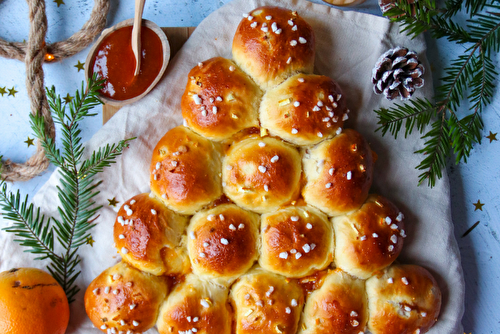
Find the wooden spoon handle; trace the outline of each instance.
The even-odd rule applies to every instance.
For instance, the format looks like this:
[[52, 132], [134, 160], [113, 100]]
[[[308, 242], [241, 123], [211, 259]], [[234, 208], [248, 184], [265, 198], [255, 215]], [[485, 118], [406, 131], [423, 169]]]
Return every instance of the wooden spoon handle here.
[[134, 76], [136, 76], [139, 74], [141, 62], [141, 29], [142, 17], [144, 8], [145, 0], [135, 0], [135, 11], [133, 27], [132, 34], [132, 48], [134, 55], [136, 59], [136, 66]]

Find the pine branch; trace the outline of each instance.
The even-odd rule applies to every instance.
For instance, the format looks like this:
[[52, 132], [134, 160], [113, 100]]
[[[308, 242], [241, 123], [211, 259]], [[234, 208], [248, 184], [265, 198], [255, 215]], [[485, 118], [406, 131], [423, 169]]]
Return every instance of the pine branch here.
[[482, 10], [489, 2], [493, 2], [495, 1], [487, 0], [466, 0], [465, 3], [465, 11], [470, 14], [470, 17], [472, 17]]
[[458, 44], [462, 44], [474, 42], [469, 32], [451, 19], [444, 15], [441, 15], [433, 17], [431, 25], [429, 29], [432, 37], [436, 39], [445, 38], [451, 42], [457, 42]]
[[134, 140], [136, 137], [121, 141], [117, 144], [113, 144], [111, 145], [107, 144], [104, 148], [100, 148], [92, 154], [92, 156], [83, 163], [79, 171], [79, 176], [84, 177], [88, 174], [96, 174], [102, 171], [106, 167], [115, 162], [115, 158], [121, 154], [123, 150], [129, 146], [129, 141]]
[[[426, 2], [413, 6], [406, 0], [398, 0], [393, 11], [386, 12], [387, 17], [400, 12], [400, 16], [390, 18], [395, 21], [401, 22], [403, 29], [409, 36], [413, 37], [427, 30], [433, 38], [444, 38], [466, 46], [466, 51], [444, 69], [445, 74], [441, 79], [441, 84], [437, 89], [436, 101], [434, 103], [420, 99], [386, 109], [375, 110], [379, 119], [379, 128], [384, 136], [388, 131], [396, 138], [401, 129], [405, 125], [405, 137], [412, 132], [415, 126], [422, 135], [428, 124], [436, 117], [429, 131], [421, 137], [426, 140], [424, 149], [415, 152], [426, 155], [417, 169], [422, 170], [419, 181], [420, 185], [426, 178], [430, 186], [434, 185], [436, 180], [442, 177], [442, 171], [446, 166], [446, 160], [453, 153], [455, 157], [455, 163], [466, 162], [475, 144], [481, 142], [481, 131], [484, 126], [480, 115], [491, 100], [495, 87], [495, 81], [498, 75], [490, 55], [500, 52], [500, 6], [496, 0], [447, 0], [443, 9], [433, 7]], [[455, 16], [463, 11], [471, 15], [465, 27], [455, 22]], [[471, 113], [464, 116], [461, 106], [464, 100], [468, 100]]]
[[423, 171], [419, 176], [419, 185], [427, 180], [427, 184], [432, 188], [435, 184], [436, 180], [442, 178], [442, 171], [446, 166], [447, 157], [450, 155], [450, 139], [448, 135], [449, 131], [446, 120], [443, 113], [441, 117], [433, 123], [430, 131], [421, 138], [426, 140], [424, 145], [425, 147], [415, 152], [416, 153], [424, 154], [426, 156], [417, 167], [417, 169]]
[[438, 93], [437, 99], [440, 100], [442, 105], [449, 105], [449, 110], [452, 112], [457, 109], [468, 88], [469, 79], [474, 73], [474, 63], [476, 59], [473, 53], [475, 50], [469, 54], [460, 55], [457, 59], [452, 62], [451, 66], [443, 70], [448, 74], [440, 80], [444, 83], [436, 89]]
[[[78, 127], [78, 122], [88, 116], [93, 116], [89, 112], [94, 106], [100, 103], [95, 93], [100, 87], [99, 82], [89, 82], [89, 88], [81, 97], [78, 91], [70, 104], [70, 111], [69, 115], [62, 111], [58, 116], [62, 123], [62, 140], [64, 148], [63, 157], [67, 164], [60, 170], [62, 188], [58, 187], [58, 195], [61, 205], [58, 210], [62, 220], [56, 223], [64, 233], [58, 233], [58, 240], [66, 250], [63, 274], [59, 278], [65, 291], [70, 291], [69, 300], [80, 290], [73, 288], [72, 284], [79, 274], [75, 268], [80, 259], [76, 252], [77, 248], [82, 245], [81, 238], [90, 238], [89, 230], [96, 224], [87, 224], [88, 220], [102, 207], [89, 208], [95, 204], [91, 199], [97, 195], [97, 192], [92, 192], [100, 183], [93, 185], [92, 177], [82, 183], [78, 176], [78, 165], [85, 149], [81, 143], [80, 131]], [[54, 102], [60, 106], [60, 96]]]
[[447, 121], [448, 125], [450, 141], [451, 141], [457, 164], [461, 161], [467, 162], [467, 157], [469, 156], [475, 142], [475, 137], [471, 135], [471, 131], [466, 125], [468, 119], [463, 119], [459, 120], [455, 114], [451, 114]]
[[[45, 120], [40, 117], [36, 117], [30, 113], [29, 115], [30, 121], [30, 125], [37, 139], [38, 138], [44, 138], [41, 140], [41, 144], [44, 150], [44, 152], [49, 161], [55, 165], [63, 167], [65, 164], [60, 152], [56, 147], [54, 141], [47, 135], [45, 125]], [[49, 106], [52, 107], [49, 102]]]
[[446, 9], [443, 16], [447, 18], [451, 18], [462, 10], [463, 10], [467, 13], [469, 13], [470, 17], [474, 16], [479, 12], [484, 9], [484, 7], [490, 3], [495, 1], [487, 0], [448, 0], [445, 4]]
[[410, 3], [406, 0], [397, 0], [394, 7], [385, 12], [384, 15], [393, 21], [400, 22], [402, 28], [402, 32], [405, 32], [413, 38], [426, 31], [430, 30], [432, 27], [432, 18], [438, 13], [435, 9], [435, 3], [432, 1], [415, 1], [414, 3]]
[[[486, 14], [477, 14], [475, 19], [468, 20], [469, 24], [467, 25], [471, 32], [471, 36], [475, 38], [477, 44], [488, 57], [490, 57], [492, 51], [498, 53], [500, 49], [500, 12], [489, 12]], [[500, 6], [487, 6], [488, 9], [493, 9], [500, 10]]]
[[[450, 16], [455, 15], [436, 8], [434, 1], [426, 2], [416, 1], [413, 3], [409, 3], [408, 0], [397, 0], [395, 7], [383, 14], [392, 21], [400, 23], [402, 27], [401, 31], [414, 38], [422, 33], [429, 31], [432, 37], [437, 39], [445, 37], [450, 41], [454, 41], [461, 44], [473, 42], [467, 30], [463, 28], [450, 19]], [[457, 9], [452, 5], [451, 13]], [[460, 0], [457, 2], [463, 2]]]
[[415, 126], [419, 132], [423, 133], [425, 126], [429, 123], [431, 118], [436, 115], [436, 108], [428, 99], [416, 99], [409, 102], [409, 105], [395, 104], [395, 106], [388, 109], [383, 108], [379, 110], [375, 110], [379, 118], [378, 124], [381, 125], [375, 130], [377, 131], [381, 130], [383, 137], [388, 131], [396, 138], [404, 123], [405, 129], [405, 138], [412, 133]]
[[470, 88], [471, 92], [468, 98], [472, 105], [469, 109], [473, 111], [473, 114], [465, 116], [462, 120], [466, 128], [470, 129], [471, 135], [474, 139], [474, 142], [481, 143], [481, 131], [483, 128], [483, 123], [480, 116], [485, 106], [491, 103], [491, 97], [493, 96], [495, 75], [496, 77], [498, 75], [490, 58], [485, 57], [481, 52], [479, 60], [476, 64], [474, 71], [476, 73], [472, 81]]
[[[81, 260], [77, 250], [91, 238], [90, 231], [95, 225], [95, 221], [98, 217], [97, 212], [103, 206], [96, 206], [93, 199], [98, 193], [97, 188], [103, 181], [95, 181], [95, 176], [113, 163], [128, 145], [131, 139], [123, 140], [116, 144], [107, 145], [91, 153], [89, 160], [81, 161], [85, 149], [80, 136], [79, 122], [86, 117], [93, 116], [91, 109], [101, 102], [96, 97], [103, 81], [94, 77], [89, 79], [87, 91], [82, 83], [82, 94], [78, 91], [67, 109], [53, 87], [47, 90], [47, 97], [55, 122], [61, 126], [62, 150], [58, 149], [53, 141], [48, 137], [42, 116], [38, 115], [31, 116], [30, 121], [33, 131], [41, 143], [50, 161], [59, 168], [60, 184], [57, 188], [60, 205], [58, 208], [59, 218], [51, 217], [46, 220], [37, 208], [28, 202], [28, 196], [22, 202], [19, 192], [15, 195], [9, 193], [3, 180], [0, 184], [0, 203], [7, 219], [14, 221], [14, 225], [3, 230], [16, 234], [21, 239], [15, 239], [30, 252], [42, 255], [36, 259], [51, 259], [48, 269], [65, 291], [70, 304], [80, 290], [75, 283], [80, 274], [78, 267]], [[59, 255], [54, 252], [54, 238], [62, 246], [63, 252]]]
[[446, 18], [451, 18], [462, 10], [464, 2], [464, 0], [447, 0], [445, 4], [445, 12], [443, 13], [443, 17]]
[[36, 254], [41, 254], [36, 259], [58, 258], [54, 251], [54, 233], [53, 229], [50, 225], [50, 218], [45, 221], [45, 216], [40, 214], [40, 209], [35, 209], [33, 205], [28, 203], [28, 195], [22, 202], [19, 190], [15, 195], [7, 191], [7, 186], [3, 179], [0, 183], [0, 206], [3, 212], [3, 216], [8, 220], [14, 222], [12, 226], [3, 228], [3, 230], [14, 234], [21, 239], [15, 239], [14, 241], [18, 242], [23, 246], [30, 248], [24, 251]]
[[495, 67], [492, 61], [481, 53], [475, 66], [474, 71], [475, 74], [472, 80], [470, 88], [471, 92], [468, 98], [472, 105], [470, 109], [474, 111], [475, 114], [482, 113], [484, 106], [490, 104], [494, 89], [495, 88], [494, 83], [495, 77], [499, 74], [495, 71]]

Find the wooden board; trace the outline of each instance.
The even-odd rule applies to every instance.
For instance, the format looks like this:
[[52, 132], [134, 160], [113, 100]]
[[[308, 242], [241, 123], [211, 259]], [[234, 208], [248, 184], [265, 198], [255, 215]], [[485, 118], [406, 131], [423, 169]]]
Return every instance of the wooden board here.
[[[171, 52], [170, 59], [172, 59], [191, 35], [195, 29], [195, 27], [162, 27], [162, 29], [165, 33], [169, 41]], [[104, 124], [121, 108], [105, 104], [104, 103], [102, 117], [103, 115], [103, 124]]]

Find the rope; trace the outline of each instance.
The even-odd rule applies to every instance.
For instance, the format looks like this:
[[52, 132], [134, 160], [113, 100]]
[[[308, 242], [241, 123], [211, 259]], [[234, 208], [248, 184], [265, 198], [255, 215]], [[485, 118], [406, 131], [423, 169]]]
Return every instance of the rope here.
[[[55, 129], [45, 93], [44, 82], [44, 74], [42, 65], [46, 60], [45, 55], [49, 53], [55, 57], [50, 62], [61, 60], [77, 53], [89, 45], [105, 27], [107, 14], [110, 6], [109, 0], [96, 0], [89, 19], [80, 30], [64, 41], [46, 45], [45, 40], [47, 28], [47, 20], [45, 12], [45, 0], [27, 0], [29, 11], [30, 27], [28, 43], [7, 42], [0, 39], [0, 56], [12, 59], [17, 59], [25, 62], [27, 75], [26, 85], [31, 107], [31, 113], [35, 115], [39, 113], [43, 115], [48, 136], [55, 141]], [[49, 162], [39, 141], [37, 141], [36, 153], [24, 163], [15, 163], [9, 160], [5, 161], [2, 168], [2, 178], [10, 182], [21, 181], [26, 181], [38, 175], [49, 167]]]

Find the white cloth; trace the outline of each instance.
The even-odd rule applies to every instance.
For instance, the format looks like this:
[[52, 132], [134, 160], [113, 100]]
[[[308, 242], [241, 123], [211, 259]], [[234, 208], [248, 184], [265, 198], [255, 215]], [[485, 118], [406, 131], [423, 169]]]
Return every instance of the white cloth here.
[[[399, 27], [380, 17], [353, 12], [346, 12], [300, 0], [235, 0], [205, 18], [178, 54], [171, 61], [164, 78], [152, 92], [140, 101], [125, 107], [97, 132], [87, 144], [88, 149], [92, 150], [107, 142], [117, 142], [123, 138], [138, 137], [119, 159], [99, 177], [104, 181], [95, 202], [105, 205], [92, 232], [95, 243], [93, 247], [85, 245], [80, 248], [82, 273], [77, 282], [81, 290], [71, 308], [71, 319], [68, 333], [98, 333], [86, 316], [83, 304], [83, 293], [90, 282], [105, 269], [116, 263], [120, 258], [113, 246], [112, 230], [116, 213], [106, 200], [115, 197], [121, 203], [138, 193], [150, 191], [148, 170], [153, 148], [166, 131], [182, 123], [180, 100], [185, 87], [189, 70], [199, 62], [215, 56], [231, 57], [232, 38], [243, 13], [263, 5], [277, 5], [297, 10], [313, 27], [317, 40], [315, 72], [329, 76], [340, 83], [352, 112], [346, 126], [354, 128], [366, 137], [379, 158], [375, 165], [373, 192], [377, 192], [389, 198], [405, 213], [408, 233], [399, 262], [423, 265], [436, 277], [443, 293], [443, 304], [439, 320], [429, 333], [434, 334], [451, 334], [462, 333], [461, 319], [464, 305], [464, 284], [458, 247], [454, 237], [450, 209], [449, 183], [446, 174], [432, 190], [426, 186], [417, 187], [418, 173], [414, 168], [423, 156], [412, 153], [423, 146], [423, 141], [416, 135], [395, 140], [389, 135], [384, 137], [374, 131], [377, 127], [377, 118], [373, 111], [381, 106], [388, 107], [392, 103], [372, 92], [371, 70], [380, 55], [391, 47], [404, 46], [417, 52], [427, 70], [425, 77], [426, 84], [416, 95], [432, 98], [433, 94], [430, 67], [425, 55], [426, 45], [422, 36], [412, 40], [399, 32]], [[44, 263], [34, 260], [31, 254], [22, 252], [22, 248], [12, 240], [14, 236], [0, 231], [0, 271], [19, 266], [33, 266], [43, 268]], [[56, 187], [59, 177], [56, 171], [32, 200], [48, 215], [57, 215]], [[154, 328], [147, 333], [157, 333]], [[7, 221], [0, 221], [2, 227]]]

